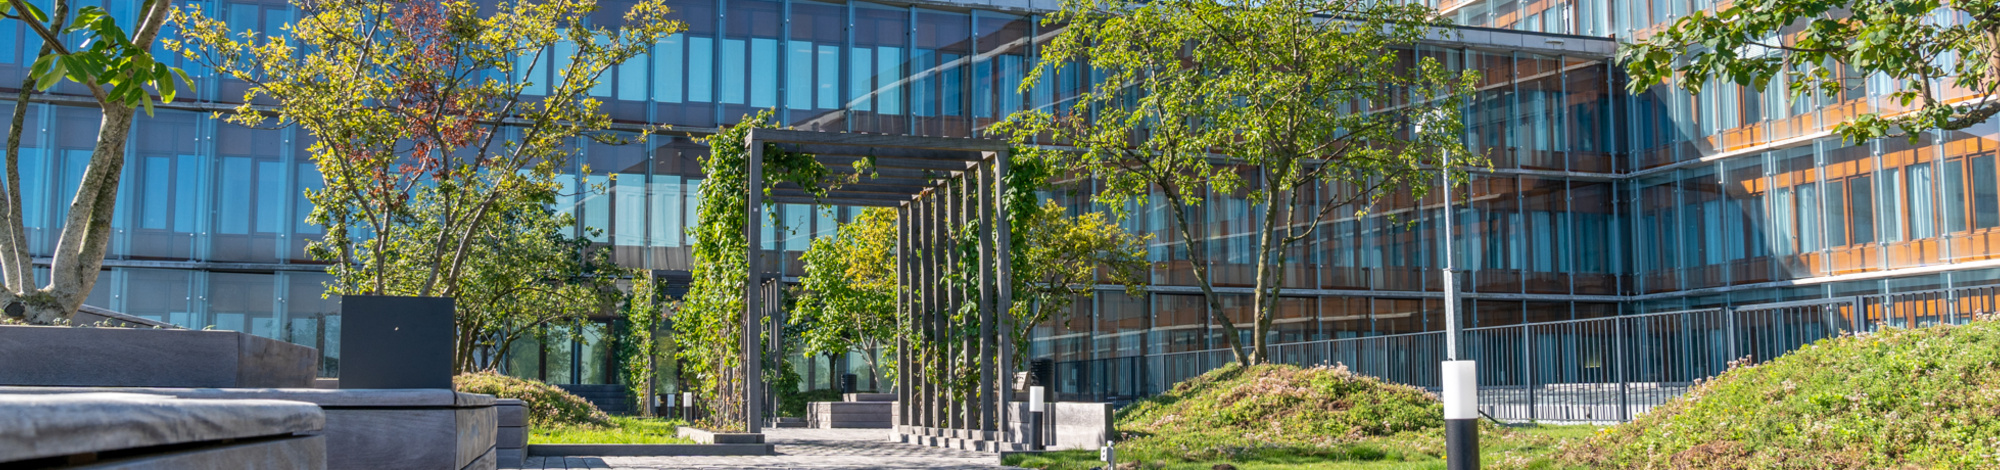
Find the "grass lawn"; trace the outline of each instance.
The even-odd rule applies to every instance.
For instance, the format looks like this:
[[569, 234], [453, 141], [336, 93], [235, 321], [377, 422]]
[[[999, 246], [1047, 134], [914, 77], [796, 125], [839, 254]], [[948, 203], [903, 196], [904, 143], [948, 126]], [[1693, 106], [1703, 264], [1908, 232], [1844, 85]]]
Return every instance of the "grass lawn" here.
[[[1445, 467], [1442, 431], [1428, 431], [1367, 438], [1354, 442], [1326, 446], [1216, 445], [1221, 451], [1196, 454], [1223, 454], [1222, 458], [1187, 459], [1185, 450], [1204, 442], [1226, 442], [1230, 439], [1213, 436], [1146, 436], [1118, 446], [1120, 464], [1137, 462], [1140, 469], [1191, 470], [1209, 470], [1218, 464], [1228, 463], [1240, 470], [1362, 470], [1441, 469]], [[1561, 443], [1593, 435], [1601, 428], [1597, 426], [1550, 426], [1510, 427], [1486, 426], [1481, 432], [1482, 465], [1491, 468], [1564, 468], [1553, 464], [1548, 455]], [[1085, 470], [1102, 466], [1096, 451], [1063, 451], [1034, 456], [1012, 456], [1004, 462], [1011, 466], [1058, 470]]]
[[564, 426], [548, 429], [534, 428], [529, 438], [529, 444], [693, 444], [694, 442], [676, 436], [676, 426], [684, 424], [679, 420], [611, 416], [611, 426]]

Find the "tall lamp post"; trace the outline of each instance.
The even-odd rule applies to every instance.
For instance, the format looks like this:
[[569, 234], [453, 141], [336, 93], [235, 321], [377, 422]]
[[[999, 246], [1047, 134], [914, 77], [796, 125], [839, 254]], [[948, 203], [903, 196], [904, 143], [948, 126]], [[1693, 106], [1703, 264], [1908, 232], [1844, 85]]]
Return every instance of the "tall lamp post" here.
[[1479, 468], [1477, 421], [1477, 380], [1475, 360], [1460, 360], [1458, 342], [1462, 327], [1458, 313], [1460, 301], [1457, 285], [1454, 250], [1454, 210], [1452, 200], [1452, 188], [1447, 155], [1441, 153], [1440, 170], [1443, 187], [1443, 221], [1441, 229], [1444, 256], [1442, 276], [1445, 300], [1444, 313], [1446, 321], [1446, 361], [1441, 362], [1441, 372], [1447, 445], [1447, 468], [1451, 470], [1475, 470]]

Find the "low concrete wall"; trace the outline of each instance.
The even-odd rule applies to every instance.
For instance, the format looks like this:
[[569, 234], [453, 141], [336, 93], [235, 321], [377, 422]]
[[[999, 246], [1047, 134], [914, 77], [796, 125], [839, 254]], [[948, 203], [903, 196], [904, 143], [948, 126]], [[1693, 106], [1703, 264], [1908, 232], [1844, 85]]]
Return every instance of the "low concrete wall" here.
[[[1048, 450], [1065, 450], [1074, 449], [1095, 450], [1100, 448], [1105, 440], [1115, 435], [1113, 406], [1108, 403], [1076, 402], [1056, 402], [1048, 404], [1051, 408], [1044, 417], [1043, 430], [1051, 439], [1046, 439]], [[1026, 403], [1011, 403], [1009, 430], [1015, 436], [1026, 436], [1029, 409]]]
[[326, 469], [384, 469], [488, 470], [497, 468], [496, 441], [499, 424], [494, 397], [439, 389], [276, 389], [0, 387], [0, 395], [67, 394], [111, 391], [219, 401], [284, 400], [316, 405], [323, 411], [325, 446], [327, 452]]
[[313, 387], [318, 353], [312, 348], [233, 331], [120, 328], [88, 328], [45, 326], [0, 326], [0, 362], [0, 385], [37, 386], [180, 387], [199, 388], [264, 388]]
[[808, 427], [827, 429], [842, 428], [889, 429], [894, 427], [895, 402], [886, 402], [871, 401], [867, 402], [809, 402], [807, 412]]
[[0, 394], [0, 468], [259, 468], [326, 469], [326, 438], [318, 434], [327, 422], [321, 409], [308, 403], [265, 399], [245, 400], [186, 399], [144, 394], [116, 393], [56, 393], [48, 394]]
[[525, 404], [521, 399], [504, 398], [494, 400], [497, 420], [496, 453], [500, 467], [518, 467], [524, 457], [530, 430], [526, 414]]

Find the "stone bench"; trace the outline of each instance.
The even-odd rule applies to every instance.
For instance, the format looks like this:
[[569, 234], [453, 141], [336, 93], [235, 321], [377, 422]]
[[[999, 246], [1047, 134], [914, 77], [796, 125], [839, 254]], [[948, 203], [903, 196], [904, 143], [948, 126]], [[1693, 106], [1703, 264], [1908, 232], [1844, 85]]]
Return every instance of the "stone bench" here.
[[328, 420], [319, 407], [303, 402], [263, 399], [185, 399], [149, 394], [115, 393], [56, 393], [48, 394], [0, 394], [0, 468], [80, 468], [105, 469], [178, 468], [256, 468], [326, 469], [327, 438], [320, 434]]
[[812, 402], [807, 405], [809, 427], [825, 429], [844, 428], [893, 429], [895, 416], [895, 402], [868, 401], [866, 402]]
[[497, 468], [496, 441], [499, 423], [493, 396], [459, 392], [443, 389], [309, 389], [123, 388], [41, 387], [0, 387], [0, 395], [104, 392], [108, 391], [212, 400], [285, 400], [317, 405], [324, 413], [326, 468], [338, 470], [392, 468], [407, 469], [476, 470]]

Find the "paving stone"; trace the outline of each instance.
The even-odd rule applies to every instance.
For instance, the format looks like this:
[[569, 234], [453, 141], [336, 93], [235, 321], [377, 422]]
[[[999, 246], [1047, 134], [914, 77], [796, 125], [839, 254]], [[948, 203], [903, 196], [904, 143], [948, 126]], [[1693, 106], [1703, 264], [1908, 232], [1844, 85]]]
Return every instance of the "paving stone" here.
[[849, 429], [775, 428], [764, 430], [767, 441], [775, 445], [777, 456], [602, 457], [530, 457], [522, 461], [522, 468], [539, 470], [556, 469], [601, 468], [628, 470], [655, 470], [678, 469], [701, 470], [744, 469], [767, 470], [794, 469], [830, 469], [834, 470], [891, 469], [986, 470], [1009, 468], [998, 465], [998, 454], [972, 451], [936, 448], [889, 442], [887, 430]]

